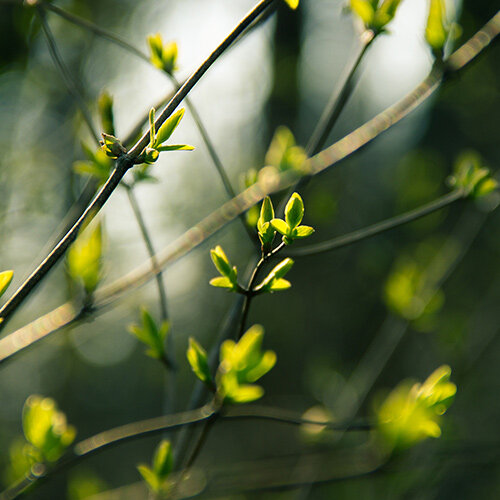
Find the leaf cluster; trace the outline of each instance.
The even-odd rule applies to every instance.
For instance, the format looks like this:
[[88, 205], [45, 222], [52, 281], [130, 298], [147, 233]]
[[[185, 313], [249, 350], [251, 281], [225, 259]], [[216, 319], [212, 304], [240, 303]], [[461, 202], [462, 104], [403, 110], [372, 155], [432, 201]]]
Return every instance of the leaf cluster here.
[[165, 343], [170, 327], [170, 323], [167, 321], [162, 322], [159, 326], [147, 309], [144, 306], [141, 310], [141, 325], [134, 324], [129, 327], [129, 331], [141, 342], [147, 346], [146, 354], [155, 359], [168, 361], [168, 357], [165, 348]]
[[190, 339], [187, 354], [188, 361], [195, 375], [211, 389], [215, 392], [215, 399], [221, 403], [247, 403], [259, 399], [264, 393], [263, 387], [253, 384], [270, 370], [276, 362], [276, 354], [272, 351], [262, 351], [262, 345], [264, 330], [260, 325], [254, 325], [244, 334], [238, 342], [231, 340], [224, 341], [220, 348], [219, 365], [214, 378], [210, 372], [206, 352], [194, 338]]
[[378, 409], [377, 414], [377, 428], [380, 435], [391, 450], [409, 447], [429, 437], [437, 438], [441, 435], [440, 420], [453, 401], [457, 389], [455, 384], [449, 381], [451, 373], [451, 367], [444, 365], [437, 369], [422, 383], [412, 383], [405, 381], [399, 384], [385, 399]]
[[142, 477], [152, 491], [157, 494], [166, 493], [173, 484], [168, 479], [172, 471], [174, 462], [171, 442], [167, 440], [162, 440], [156, 449], [151, 466], [144, 464], [139, 464], [137, 468]]

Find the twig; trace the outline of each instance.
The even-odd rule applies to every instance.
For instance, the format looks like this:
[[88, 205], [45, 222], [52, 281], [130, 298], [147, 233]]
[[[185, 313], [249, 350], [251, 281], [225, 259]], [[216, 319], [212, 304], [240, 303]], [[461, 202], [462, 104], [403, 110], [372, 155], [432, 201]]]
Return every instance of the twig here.
[[48, 44], [50, 54], [64, 81], [69, 91], [77, 103], [83, 117], [94, 140], [98, 143], [99, 141], [98, 136], [93, 125], [90, 113], [84, 101], [78, 86], [71, 76], [71, 75], [59, 53], [55, 39], [47, 22], [45, 12], [41, 7], [37, 5], [36, 12], [40, 20], [42, 28]]
[[464, 198], [465, 194], [462, 190], [458, 189], [427, 204], [397, 216], [385, 220], [336, 238], [316, 244], [289, 250], [287, 254], [293, 256], [307, 256], [316, 255], [345, 247], [371, 237], [411, 222], [442, 209]]
[[[77, 222], [61, 240], [55, 248], [5, 304], [0, 310], [0, 318], [4, 319], [0, 325], [0, 329], [4, 328], [13, 313], [17, 309], [36, 286], [60, 259], [70, 245], [75, 239], [82, 226], [97, 214], [119, 183], [128, 169], [133, 166], [134, 161], [149, 143], [149, 130], [127, 154], [120, 156], [117, 161], [115, 169], [106, 183]], [[213, 64], [225, 51], [246, 27], [271, 5], [274, 0], [262, 0], [237, 26], [191, 76], [178, 91], [157, 119], [155, 124], [157, 130], [171, 114]]]
[[[398, 122], [429, 97], [438, 87], [444, 75], [444, 70], [435, 67], [427, 78], [403, 99], [379, 114], [341, 140], [317, 155], [310, 160], [311, 170], [314, 175], [326, 170], [370, 142], [376, 137]], [[262, 200], [266, 195], [292, 185], [295, 178], [286, 172], [264, 184], [257, 184], [249, 188], [232, 200], [224, 205], [191, 229], [165, 249], [157, 254], [158, 265], [162, 269], [197, 247], [235, 218], [241, 213]], [[448, 59], [446, 73], [450, 74], [461, 70], [484, 50], [498, 34], [500, 30], [500, 14], [496, 14], [491, 20]], [[124, 293], [145, 283], [155, 276], [150, 263], [146, 263], [110, 285], [98, 293], [97, 309], [108, 305]], [[31, 330], [37, 323], [33, 323], [0, 340], [0, 363], [33, 343], [50, 334], [52, 330], [46, 330], [42, 333]], [[58, 329], [65, 325], [57, 322], [57, 314], [44, 316], [45, 320], [55, 323]], [[33, 342], [24, 342], [21, 348], [16, 347], [17, 338], [33, 337]]]

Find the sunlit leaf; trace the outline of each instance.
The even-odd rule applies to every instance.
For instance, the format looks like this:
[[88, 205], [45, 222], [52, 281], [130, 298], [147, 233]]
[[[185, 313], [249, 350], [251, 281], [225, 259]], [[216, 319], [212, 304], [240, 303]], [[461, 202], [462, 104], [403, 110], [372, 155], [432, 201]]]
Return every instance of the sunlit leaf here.
[[298, 7], [299, 3], [299, 0], [284, 0], [287, 5], [292, 9], [294, 10]]
[[97, 287], [102, 277], [103, 272], [102, 269], [103, 244], [102, 226], [100, 222], [92, 230], [88, 229], [84, 230], [70, 247], [67, 257], [67, 267], [69, 275], [76, 281], [82, 284], [87, 294], [91, 294]]
[[99, 115], [103, 131], [108, 134], [115, 135], [114, 119], [113, 110], [113, 99], [111, 95], [107, 92], [102, 92], [98, 99], [98, 107]]
[[162, 125], [157, 132], [155, 141], [154, 143], [155, 147], [161, 146], [164, 142], [168, 140], [182, 119], [185, 111], [183, 107], [170, 116]]
[[208, 364], [206, 351], [202, 347], [195, 339], [191, 338], [189, 340], [189, 347], [187, 351], [187, 358], [192, 370], [199, 379], [206, 384], [211, 385], [212, 383], [212, 378]]
[[445, 5], [444, 0], [430, 0], [430, 8], [425, 33], [425, 37], [427, 42], [435, 53], [441, 55], [449, 34], [449, 30], [446, 25], [445, 16]]
[[13, 276], [13, 271], [9, 270], [1, 272], [0, 273], [0, 297], [3, 295], [10, 284], [12, 280]]
[[73, 441], [76, 435], [76, 430], [67, 424], [65, 414], [59, 411], [54, 400], [50, 398], [44, 398], [41, 396], [33, 395], [27, 399], [23, 408], [23, 429], [26, 440], [40, 452], [44, 460], [51, 461], [56, 461]]

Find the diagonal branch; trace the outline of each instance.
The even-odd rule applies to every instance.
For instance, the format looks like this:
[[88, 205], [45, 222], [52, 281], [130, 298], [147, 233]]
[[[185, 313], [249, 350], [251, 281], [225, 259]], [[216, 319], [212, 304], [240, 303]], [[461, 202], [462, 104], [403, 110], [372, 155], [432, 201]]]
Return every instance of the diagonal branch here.
[[[71, 243], [75, 240], [81, 227], [93, 218], [105, 204], [129, 168], [133, 166], [135, 160], [149, 143], [149, 130], [127, 154], [120, 156], [117, 161], [115, 169], [105, 184], [79, 219], [60, 241], [54, 249], [19, 288], [0, 310], [0, 316], [3, 320], [0, 329], [4, 327], [12, 315], [39, 283], [62, 257]], [[276, 0], [261, 0], [257, 6], [249, 13], [223, 41], [191, 76], [177, 92], [157, 119], [155, 124], [157, 130], [173, 112], [180, 103], [208, 70], [215, 62], [250, 24]]]
[[[424, 101], [438, 88], [444, 77], [460, 71], [485, 50], [500, 31], [500, 13], [497, 13], [490, 21], [460, 48], [452, 54], [443, 66], [435, 66], [427, 78], [404, 98], [310, 160], [310, 172], [314, 175], [326, 170], [370, 142], [376, 137], [398, 122]], [[274, 177], [264, 179], [259, 183], [249, 188], [214, 212], [157, 255], [158, 264], [162, 269], [200, 245], [244, 211], [260, 201], [267, 195], [292, 185], [297, 179], [289, 171]], [[70, 311], [73, 305], [65, 304], [53, 312], [0, 340], [0, 364], [39, 340], [62, 328], [75, 317]], [[97, 293], [97, 309], [104, 307], [117, 299], [124, 293], [145, 283], [155, 276], [151, 263], [146, 263]], [[60, 320], [58, 316], [62, 310], [65, 314], [65, 320]]]

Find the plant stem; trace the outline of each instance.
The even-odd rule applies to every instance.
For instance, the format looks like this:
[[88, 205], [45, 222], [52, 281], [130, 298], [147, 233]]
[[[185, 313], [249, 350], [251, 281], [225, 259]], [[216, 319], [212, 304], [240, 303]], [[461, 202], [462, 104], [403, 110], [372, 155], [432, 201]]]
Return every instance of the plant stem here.
[[[236, 27], [210, 55], [201, 65], [186, 81], [157, 118], [155, 122], [155, 127], [157, 131], [164, 122], [165, 122], [191, 90], [213, 64], [231, 45], [246, 28], [263, 12], [276, 0], [261, 0], [245, 17]], [[142, 137], [132, 149], [129, 154], [134, 158], [138, 156], [149, 143], [150, 137], [147, 130]]]
[[281, 242], [277, 247], [267, 254], [262, 256], [256, 265], [249, 280], [242, 308], [240, 324], [238, 329], [237, 338], [240, 339], [243, 335], [252, 300], [256, 294], [254, 289], [258, 275], [262, 267], [267, 261], [273, 257], [285, 247], [285, 243]]
[[288, 254], [292, 256], [307, 256], [316, 255], [345, 247], [403, 225], [435, 212], [465, 198], [465, 194], [463, 190], [457, 189], [427, 204], [402, 214], [374, 224], [333, 239], [316, 244], [290, 250]]
[[[449, 57], [441, 68], [434, 67], [431, 72], [416, 88], [395, 104], [389, 107], [333, 145], [309, 160], [310, 171], [314, 176], [326, 170], [367, 144], [400, 121], [425, 100], [438, 88], [443, 79], [462, 70], [489, 46], [500, 31], [500, 12], [496, 15]], [[185, 255], [226, 225], [238, 215], [260, 201], [267, 195], [293, 185], [286, 173], [280, 175], [280, 180], [265, 189], [258, 186], [252, 186], [189, 230], [170, 246], [157, 254], [158, 265], [163, 268]], [[62, 328], [71, 318], [61, 321], [58, 315], [61, 308], [66, 309], [72, 305], [66, 304], [43, 316], [45, 322], [55, 325], [48, 329], [44, 327], [43, 332], [39, 331], [40, 324], [36, 321], [14, 332], [0, 341], [0, 362], [13, 356], [53, 332]], [[97, 311], [118, 299], [122, 294], [143, 284], [155, 277], [149, 265], [143, 265], [117, 280], [98, 293], [99, 298], [94, 307]], [[4, 311], [0, 310], [0, 318]]]
[[339, 91], [335, 89], [332, 94], [329, 101], [322, 114], [312, 134], [306, 147], [306, 152], [308, 156], [316, 155], [323, 147], [330, 133], [337, 122], [339, 117], [354, 89], [356, 84], [355, 77], [361, 62], [376, 36], [372, 31], [368, 30], [361, 35], [361, 47]]
[[150, 236], [148, 231], [134, 192], [132, 187], [128, 184], [124, 184], [127, 195], [135, 217], [139, 226], [141, 234], [143, 239], [155, 273], [155, 278], [157, 285], [162, 322], [168, 320], [167, 301], [165, 290], [165, 286], [162, 272], [158, 266], [157, 260], [155, 254], [155, 250]]
[[57, 67], [68, 90], [75, 100], [82, 114], [82, 116], [88, 127], [89, 131], [96, 142], [99, 143], [99, 139], [92, 122], [91, 115], [84, 101], [79, 87], [72, 77], [62, 58], [59, 53], [55, 39], [49, 26], [47, 21], [45, 12], [41, 6], [37, 4], [36, 9], [36, 13], [41, 23], [42, 28], [48, 44], [50, 54], [56, 67]]
[[[79, 231], [83, 225], [94, 217], [104, 205], [129, 168], [133, 166], [135, 160], [149, 143], [149, 130], [127, 154], [120, 156], [117, 160], [115, 169], [105, 184], [79, 219], [60, 241], [54, 249], [4, 305], [0, 310], [0, 318], [4, 319], [0, 326], [0, 331], [4, 328], [13, 313], [23, 302], [36, 286], [62, 257], [69, 246], [76, 238]], [[156, 130], [160, 127], [192, 89], [201, 78], [215, 62], [244, 30], [250, 24], [276, 0], [261, 0], [257, 6], [249, 13], [223, 41], [191, 76], [174, 96], [155, 122]]]

